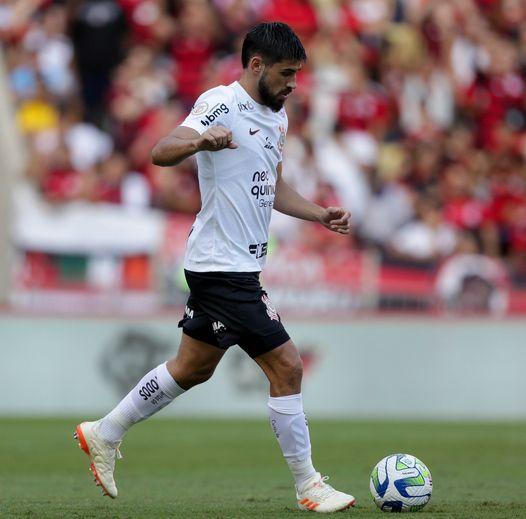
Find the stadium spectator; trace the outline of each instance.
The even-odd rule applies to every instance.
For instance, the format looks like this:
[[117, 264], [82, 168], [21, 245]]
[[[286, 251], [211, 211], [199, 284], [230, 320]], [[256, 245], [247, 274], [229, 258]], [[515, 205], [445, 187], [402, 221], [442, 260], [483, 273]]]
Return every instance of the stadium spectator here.
[[448, 256], [454, 251], [456, 244], [456, 237], [455, 230], [445, 222], [440, 205], [435, 199], [417, 199], [416, 218], [399, 228], [392, 236], [388, 244], [389, 258], [407, 263], [411, 265], [432, 266], [442, 259]]
[[127, 28], [124, 13], [118, 2], [111, 0], [82, 0], [78, 2], [72, 2], [72, 20], [71, 31], [75, 49], [75, 53], [82, 90], [83, 100], [86, 106], [86, 117], [92, 121], [101, 122], [105, 110], [104, 106], [106, 93], [110, 85], [112, 72], [124, 56], [124, 39], [127, 33]]
[[[218, 84], [230, 84], [239, 74], [238, 48], [247, 28], [263, 19], [280, 19], [291, 24], [304, 38], [310, 58], [298, 79], [297, 95], [288, 103], [289, 127], [284, 174], [293, 177], [295, 187], [309, 197], [327, 193], [354, 209], [355, 241], [340, 241], [338, 246], [380, 250], [390, 262], [404, 243], [394, 244], [393, 236], [403, 236], [433, 264], [444, 256], [447, 248], [426, 256], [430, 228], [415, 214], [432, 199], [439, 209], [436, 218], [459, 232], [471, 232], [485, 255], [504, 260], [514, 283], [525, 283], [526, 269], [524, 228], [526, 136], [526, 5], [519, 0], [493, 2], [470, 0], [208, 0], [74, 0], [1, 0], [0, 5], [0, 37], [7, 59], [10, 85], [16, 105], [17, 120], [27, 140], [30, 155], [28, 177], [53, 204], [79, 199], [127, 204], [128, 176], [136, 202], [176, 213], [198, 211], [198, 194], [194, 163], [161, 174], [150, 163], [150, 151], [155, 141], [178, 124], [199, 93]], [[324, 241], [278, 217], [272, 227], [276, 237], [318, 247]], [[115, 183], [117, 157], [126, 157], [126, 170]], [[103, 180], [109, 160], [112, 181]]]

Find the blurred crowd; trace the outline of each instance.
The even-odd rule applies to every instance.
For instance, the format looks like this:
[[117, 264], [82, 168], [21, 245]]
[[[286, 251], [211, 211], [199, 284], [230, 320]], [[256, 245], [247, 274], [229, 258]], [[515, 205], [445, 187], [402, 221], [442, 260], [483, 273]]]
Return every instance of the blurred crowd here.
[[430, 269], [455, 253], [482, 255], [504, 262], [515, 284], [526, 285], [526, 2], [521, 0], [0, 0], [0, 32], [17, 109], [17, 120], [32, 152], [27, 175], [49, 201], [58, 204], [77, 199], [163, 209], [175, 213], [195, 213], [200, 207], [194, 160], [172, 168], [157, 168], [150, 163], [150, 151], [157, 140], [179, 124], [203, 90], [236, 80], [241, 70], [239, 48], [247, 29], [261, 20], [282, 20], [298, 32], [308, 52], [308, 61], [299, 76], [297, 92], [287, 102], [289, 129], [285, 148], [284, 177], [305, 196], [322, 204], [342, 205], [352, 210], [353, 236], [348, 239], [276, 215], [272, 229], [277, 238], [324, 250], [341, 247], [374, 248], [387, 263]]

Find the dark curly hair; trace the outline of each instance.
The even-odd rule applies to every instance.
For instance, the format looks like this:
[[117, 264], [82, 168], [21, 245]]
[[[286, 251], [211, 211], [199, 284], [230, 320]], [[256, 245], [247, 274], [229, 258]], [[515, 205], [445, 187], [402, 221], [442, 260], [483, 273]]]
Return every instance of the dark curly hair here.
[[269, 65], [285, 60], [296, 61], [307, 61], [306, 52], [299, 38], [287, 24], [279, 22], [262, 22], [252, 28], [247, 34], [243, 42], [241, 55], [243, 68], [246, 68], [251, 57], [257, 54], [261, 55], [265, 63]]

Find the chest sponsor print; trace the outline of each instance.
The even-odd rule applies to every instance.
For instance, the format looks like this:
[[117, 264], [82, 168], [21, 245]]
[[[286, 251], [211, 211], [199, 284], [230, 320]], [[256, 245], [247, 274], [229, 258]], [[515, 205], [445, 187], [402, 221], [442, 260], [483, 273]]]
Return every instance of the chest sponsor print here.
[[252, 184], [250, 192], [255, 199], [259, 207], [264, 208], [272, 208], [275, 194], [275, 184], [270, 184], [271, 178], [267, 170], [253, 172], [252, 180]]

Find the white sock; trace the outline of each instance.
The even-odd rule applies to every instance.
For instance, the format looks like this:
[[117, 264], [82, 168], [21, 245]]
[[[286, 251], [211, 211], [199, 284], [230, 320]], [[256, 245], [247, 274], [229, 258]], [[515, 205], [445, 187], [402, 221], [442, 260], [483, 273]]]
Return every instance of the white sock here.
[[168, 371], [165, 362], [150, 371], [137, 384], [121, 401], [113, 410], [100, 420], [99, 432], [103, 439], [110, 442], [120, 441], [126, 432], [132, 425], [149, 417], [163, 408], [184, 391], [175, 381]]
[[269, 397], [268, 403], [270, 423], [289, 467], [294, 477], [297, 489], [301, 492], [305, 484], [317, 474], [313, 466], [311, 458], [311, 447], [307, 421], [306, 417], [303, 411], [302, 394], [281, 397]]

